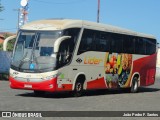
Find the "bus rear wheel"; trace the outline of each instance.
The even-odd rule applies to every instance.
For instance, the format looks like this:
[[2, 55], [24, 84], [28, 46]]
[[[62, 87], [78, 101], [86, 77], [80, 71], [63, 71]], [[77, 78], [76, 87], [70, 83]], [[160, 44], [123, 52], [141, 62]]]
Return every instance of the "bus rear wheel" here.
[[134, 77], [132, 81], [132, 83], [130, 91], [132, 93], [137, 93], [138, 91], [138, 78], [136, 77]]
[[75, 85], [74, 92], [73, 93], [74, 97], [78, 97], [82, 96], [83, 90], [83, 82], [79, 80], [78, 80]]

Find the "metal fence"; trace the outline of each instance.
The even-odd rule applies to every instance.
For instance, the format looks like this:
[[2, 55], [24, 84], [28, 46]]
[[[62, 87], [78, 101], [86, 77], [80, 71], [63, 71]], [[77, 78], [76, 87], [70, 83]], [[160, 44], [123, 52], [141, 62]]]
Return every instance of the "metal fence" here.
[[11, 60], [11, 52], [0, 51], [0, 73], [9, 73], [10, 64]]

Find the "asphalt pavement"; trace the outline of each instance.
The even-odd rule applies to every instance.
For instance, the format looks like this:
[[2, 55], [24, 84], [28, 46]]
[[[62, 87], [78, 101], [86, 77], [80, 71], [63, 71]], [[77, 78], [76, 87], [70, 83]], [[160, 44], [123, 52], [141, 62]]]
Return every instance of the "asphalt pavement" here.
[[[42, 97], [38, 97], [33, 94], [33, 91], [21, 90], [16, 90], [9, 88], [9, 82], [7, 81], [0, 81], [0, 111], [160, 111], [160, 70], [157, 70], [156, 80], [154, 85], [148, 87], [140, 88], [138, 93], [133, 94], [123, 90], [116, 90], [96, 91], [92, 91], [86, 92], [85, 96], [79, 97], [72, 97], [70, 94], [66, 93], [52, 93], [54, 94], [48, 93]], [[73, 118], [75, 117], [69, 118], [62, 118], [58, 117], [60, 118], [54, 118], [55, 119], [65, 120], [66, 119], [70, 120], [75, 119], [84, 119], [88, 120], [99, 119], [97, 120], [107, 119], [102, 117], [98, 118]], [[129, 119], [138, 119], [136, 118], [106, 118], [109, 119], [114, 119], [118, 120], [120, 119], [124, 119], [128, 120]], [[160, 120], [160, 118], [142, 118], [142, 117], [139, 119], [145, 120], [152, 119], [156, 120]], [[42, 119], [47, 119], [52, 120], [53, 118], [41, 118]], [[34, 118], [38, 120], [40, 119]]]

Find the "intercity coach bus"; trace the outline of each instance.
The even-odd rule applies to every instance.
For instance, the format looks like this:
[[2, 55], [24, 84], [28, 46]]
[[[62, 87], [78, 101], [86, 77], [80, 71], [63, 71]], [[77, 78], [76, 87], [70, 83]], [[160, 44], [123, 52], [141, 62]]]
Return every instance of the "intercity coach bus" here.
[[53, 92], [72, 91], [74, 96], [80, 96], [84, 90], [126, 88], [133, 93], [137, 92], [140, 86], [148, 86], [154, 84], [155, 80], [157, 51], [157, 42], [154, 36], [136, 32], [129, 30], [109, 25], [80, 20], [60, 19], [49, 19], [45, 20], [41, 20], [29, 23], [21, 27], [17, 35], [17, 38], [13, 52], [13, 56], [11, 64], [9, 81], [10, 79], [10, 87], [14, 89], [18, 89], [33, 90], [36, 95], [41, 95], [47, 92]]

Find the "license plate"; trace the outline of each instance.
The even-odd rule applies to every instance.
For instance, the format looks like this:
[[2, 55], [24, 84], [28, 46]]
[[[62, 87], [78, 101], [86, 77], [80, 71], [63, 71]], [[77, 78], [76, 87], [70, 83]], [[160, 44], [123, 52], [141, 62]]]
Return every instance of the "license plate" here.
[[32, 85], [28, 85], [26, 84], [25, 83], [24, 88], [32, 88]]

